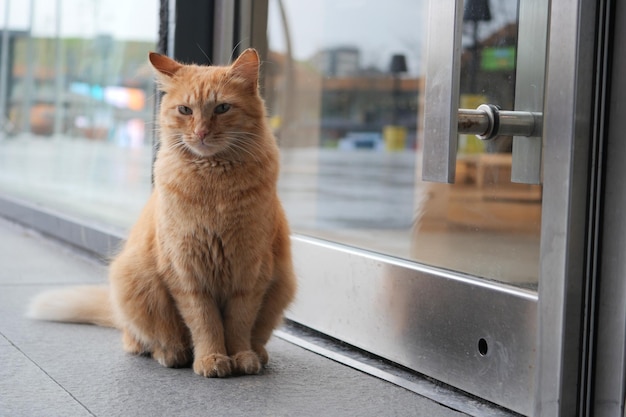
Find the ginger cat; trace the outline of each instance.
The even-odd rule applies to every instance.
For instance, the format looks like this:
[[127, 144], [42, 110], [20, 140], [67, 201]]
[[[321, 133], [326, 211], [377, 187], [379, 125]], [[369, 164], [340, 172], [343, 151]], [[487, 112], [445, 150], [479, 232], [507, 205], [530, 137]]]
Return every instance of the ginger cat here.
[[153, 52], [149, 57], [163, 95], [160, 111], [160, 148], [154, 168], [155, 182], [153, 193], [131, 232], [123, 249], [110, 265], [109, 286], [80, 287], [43, 293], [34, 300], [29, 315], [34, 318], [59, 321], [92, 323], [120, 328], [123, 333], [123, 348], [134, 354], [149, 354], [165, 367], [178, 367], [193, 364], [193, 371], [206, 377], [223, 377], [232, 374], [257, 374], [269, 358], [264, 347], [295, 293], [296, 285], [291, 258], [289, 228], [276, 191], [279, 166], [279, 151], [266, 119], [264, 103], [258, 92], [259, 58], [255, 50], [248, 49], [229, 67], [185, 65]]

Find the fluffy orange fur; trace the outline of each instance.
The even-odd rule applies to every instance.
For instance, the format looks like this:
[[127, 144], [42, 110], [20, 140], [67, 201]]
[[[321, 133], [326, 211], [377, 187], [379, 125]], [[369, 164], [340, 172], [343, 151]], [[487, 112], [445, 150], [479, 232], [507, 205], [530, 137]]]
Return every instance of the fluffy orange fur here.
[[184, 65], [159, 54], [149, 54], [163, 95], [160, 111], [160, 147], [154, 169], [155, 185], [151, 196], [123, 249], [110, 265], [109, 286], [64, 290], [42, 294], [33, 302], [30, 315], [42, 319], [110, 325], [122, 329], [124, 350], [136, 354], [149, 354], [166, 367], [186, 366], [192, 362], [195, 373], [208, 377], [222, 377], [232, 374], [257, 374], [269, 358], [264, 346], [281, 320], [283, 312], [294, 296], [296, 286], [291, 257], [289, 228], [276, 191], [279, 166], [278, 148], [267, 122], [263, 101], [258, 92], [259, 59], [255, 50], [248, 49], [229, 67]]

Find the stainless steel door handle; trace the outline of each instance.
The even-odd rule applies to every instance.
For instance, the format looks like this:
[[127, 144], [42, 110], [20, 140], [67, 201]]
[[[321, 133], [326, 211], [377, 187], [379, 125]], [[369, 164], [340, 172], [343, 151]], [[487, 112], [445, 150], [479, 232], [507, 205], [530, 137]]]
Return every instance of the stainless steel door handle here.
[[515, 111], [502, 111], [497, 106], [490, 104], [482, 104], [476, 110], [464, 109], [458, 109], [458, 126], [457, 130], [459, 134], [473, 134], [482, 140], [490, 140], [500, 135], [528, 137], [539, 136], [542, 129], [542, 114], [537, 112]]
[[549, 1], [543, 0], [520, 0], [516, 72], [515, 111], [502, 111], [491, 105], [480, 106], [477, 110], [459, 109], [460, 65], [462, 29], [463, 0], [446, 1], [430, 0], [424, 103], [422, 179], [426, 181], [454, 183], [458, 134], [476, 134], [482, 139], [491, 139], [498, 135], [513, 135], [512, 181], [533, 184], [541, 183], [541, 171], [543, 92], [547, 35], [547, 26]]
[[459, 102], [461, 45], [463, 8], [463, 0], [446, 1], [436, 0], [429, 0], [429, 20], [426, 67], [426, 84], [424, 102], [424, 135], [422, 177], [425, 181], [445, 182], [452, 183], [454, 181], [457, 147], [457, 113]]

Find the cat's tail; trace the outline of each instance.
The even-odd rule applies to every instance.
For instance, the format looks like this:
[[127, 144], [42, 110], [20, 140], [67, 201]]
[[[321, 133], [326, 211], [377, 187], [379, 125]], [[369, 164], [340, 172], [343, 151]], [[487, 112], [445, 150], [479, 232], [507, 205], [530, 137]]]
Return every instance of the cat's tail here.
[[117, 327], [111, 303], [109, 287], [104, 285], [97, 286], [81, 286], [49, 291], [40, 294], [33, 299], [27, 313], [27, 317], [42, 320], [76, 323], [94, 324], [107, 327]]

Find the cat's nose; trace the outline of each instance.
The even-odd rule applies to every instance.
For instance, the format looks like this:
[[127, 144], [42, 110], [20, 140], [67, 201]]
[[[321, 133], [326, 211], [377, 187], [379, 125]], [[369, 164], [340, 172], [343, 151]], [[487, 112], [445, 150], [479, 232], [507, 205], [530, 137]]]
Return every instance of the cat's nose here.
[[203, 139], [207, 136], [208, 132], [208, 130], [206, 129], [202, 129], [202, 128], [200, 129], [196, 129], [194, 132], [195, 136], [199, 139]]

